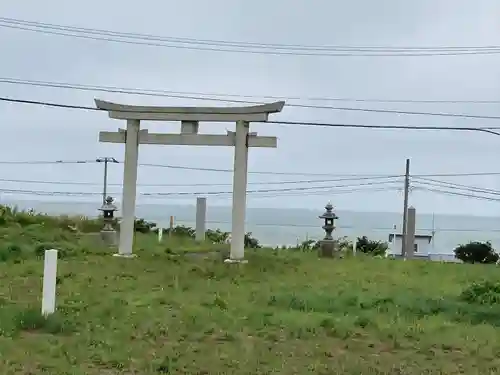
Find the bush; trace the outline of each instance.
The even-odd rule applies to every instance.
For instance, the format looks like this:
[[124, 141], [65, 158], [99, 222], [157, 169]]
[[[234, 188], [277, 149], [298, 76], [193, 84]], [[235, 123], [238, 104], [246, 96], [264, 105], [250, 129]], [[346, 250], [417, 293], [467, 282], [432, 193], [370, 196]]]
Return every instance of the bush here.
[[244, 239], [244, 247], [247, 248], [257, 249], [262, 247], [259, 243], [258, 239], [257, 239], [253, 237], [251, 232], [249, 232], [245, 234]]
[[310, 251], [317, 250], [319, 247], [319, 241], [311, 240], [308, 240], [304, 241], [298, 245], [297, 249], [301, 251]]
[[495, 251], [489, 241], [485, 242], [479, 242], [475, 241], [464, 245], [459, 245], [454, 251], [455, 257], [465, 263], [475, 264], [474, 263], [490, 264], [495, 263], [500, 259], [499, 255]]
[[230, 233], [228, 232], [224, 232], [219, 229], [214, 230], [208, 229], [206, 232], [206, 236], [207, 240], [214, 244], [224, 244], [228, 241]]
[[466, 302], [484, 305], [492, 305], [500, 303], [500, 282], [493, 283], [489, 281], [478, 283], [474, 283], [462, 291], [460, 298]]
[[381, 241], [369, 240], [366, 236], [362, 236], [357, 238], [356, 247], [356, 251], [357, 251], [374, 256], [385, 256], [389, 245], [385, 242]]
[[166, 235], [170, 235], [174, 236], [178, 238], [188, 238], [193, 239], [195, 238], [196, 230], [193, 228], [181, 225], [180, 226], [176, 226], [171, 229], [169, 228], [164, 231], [165, 236]]
[[149, 233], [153, 232], [157, 225], [157, 224], [153, 222], [149, 222], [144, 219], [140, 218], [141, 219], [135, 219], [134, 224], [134, 228], [135, 232], [144, 233]]

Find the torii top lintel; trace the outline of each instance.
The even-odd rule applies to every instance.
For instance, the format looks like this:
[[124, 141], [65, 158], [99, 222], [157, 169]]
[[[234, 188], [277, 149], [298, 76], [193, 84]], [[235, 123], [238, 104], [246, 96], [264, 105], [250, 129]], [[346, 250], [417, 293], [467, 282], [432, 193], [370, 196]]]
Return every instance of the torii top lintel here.
[[164, 121], [186, 121], [229, 122], [241, 121], [254, 122], [266, 122], [270, 113], [280, 113], [286, 103], [283, 101], [253, 106], [239, 107], [173, 107], [124, 105], [95, 99], [96, 108], [108, 111], [110, 118], [118, 119], [131, 120]]

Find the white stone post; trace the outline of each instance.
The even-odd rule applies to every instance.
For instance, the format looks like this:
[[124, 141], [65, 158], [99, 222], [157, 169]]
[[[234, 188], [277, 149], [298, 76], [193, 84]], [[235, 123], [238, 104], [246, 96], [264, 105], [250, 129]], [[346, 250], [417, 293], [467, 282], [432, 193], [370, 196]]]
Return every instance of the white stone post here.
[[122, 220], [120, 226], [120, 234], [119, 253], [114, 256], [133, 257], [132, 253], [134, 238], [135, 205], [138, 162], [139, 140], [140, 120], [127, 120], [126, 138], [125, 145], [125, 158], [124, 163], [123, 186], [122, 209]]
[[238, 121], [236, 124], [234, 156], [233, 189], [232, 214], [232, 228], [231, 235], [230, 258], [225, 261], [229, 263], [238, 262], [244, 262], [244, 243], [245, 227], [246, 205], [247, 172], [248, 164], [248, 145], [249, 123], [244, 121]]
[[357, 248], [357, 236], [354, 236], [353, 241], [353, 255], [356, 256]]
[[158, 228], [158, 242], [161, 243], [163, 235], [163, 228]]
[[42, 315], [47, 316], [55, 312], [56, 296], [57, 261], [58, 255], [58, 251], [54, 249], [45, 251], [44, 260], [43, 286], [42, 297], [42, 310], [41, 308]]
[[197, 241], [205, 241], [206, 223], [206, 212], [207, 206], [205, 197], [198, 197], [196, 203], [196, 237], [195, 237]]

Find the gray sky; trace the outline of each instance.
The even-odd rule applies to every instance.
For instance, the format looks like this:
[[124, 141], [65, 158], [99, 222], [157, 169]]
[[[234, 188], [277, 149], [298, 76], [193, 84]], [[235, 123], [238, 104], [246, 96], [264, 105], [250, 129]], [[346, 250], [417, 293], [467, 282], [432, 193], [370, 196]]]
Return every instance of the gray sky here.
[[[335, 97], [450, 100], [499, 100], [500, 55], [427, 57], [350, 57], [282, 56], [202, 51], [120, 44], [48, 35], [0, 27], [2, 46], [1, 77], [147, 89], [297, 97]], [[374, 46], [475, 46], [498, 45], [500, 4], [497, 0], [344, 1], [194, 0], [129, 2], [88, 0], [84, 2], [46, 1], [10, 0], [0, 2], [0, 16], [48, 23], [177, 37], [284, 44]], [[484, 172], [498, 172], [500, 137], [479, 133], [429, 132], [343, 129], [254, 124], [251, 130], [279, 137], [278, 149], [250, 149], [249, 170], [343, 174], [403, 174], [406, 157], [412, 158], [412, 174]], [[125, 124], [102, 113], [47, 108], [17, 104], [0, 103], [0, 119], [4, 139], [0, 154], [0, 160], [65, 160], [90, 159], [105, 155], [123, 159], [123, 146], [98, 143], [98, 131], [116, 129]], [[456, 126], [500, 126], [500, 121], [294, 108], [287, 107], [274, 119], [298, 121]], [[301, 195], [266, 198], [249, 198], [248, 205], [260, 207], [294, 207], [321, 208], [329, 199], [341, 209], [399, 211], [402, 203], [402, 192], [369, 192], [338, 195], [309, 195], [305, 190]], [[0, 96], [70, 103], [92, 106], [94, 97], [133, 104], [172, 105], [222, 105], [217, 102], [146, 97], [0, 84]], [[233, 163], [233, 149], [142, 146], [139, 162], [230, 169]], [[18, 166], [0, 165], [2, 179], [18, 179], [102, 182], [100, 165]], [[499, 203], [415, 191], [410, 200], [420, 211], [494, 215], [500, 211]], [[314, 104], [420, 111], [450, 112], [500, 116], [499, 104], [400, 104], [335, 102]], [[159, 168], [140, 168], [139, 183], [232, 183], [231, 174], [188, 171]], [[1, 188], [70, 191], [100, 191], [100, 186], [39, 185], [2, 182]], [[446, 178], [442, 180], [500, 190], [500, 176], [486, 177]], [[249, 182], [316, 179], [321, 177], [250, 175]], [[177, 131], [179, 124], [145, 123], [151, 131]], [[201, 124], [202, 132], [224, 133], [229, 124]], [[177, 188], [181, 191], [229, 191], [231, 186]], [[110, 183], [121, 183], [121, 166], [115, 166], [110, 173]], [[140, 192], [176, 191], [175, 188], [141, 187]], [[230, 204], [230, 199], [211, 199], [212, 204]], [[253, 185], [249, 189], [285, 187]]]

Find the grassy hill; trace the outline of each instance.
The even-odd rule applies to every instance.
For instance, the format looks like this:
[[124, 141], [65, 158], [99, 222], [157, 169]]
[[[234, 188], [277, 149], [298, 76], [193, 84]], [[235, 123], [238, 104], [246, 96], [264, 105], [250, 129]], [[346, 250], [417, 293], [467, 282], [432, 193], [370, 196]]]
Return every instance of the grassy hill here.
[[[136, 245], [137, 259], [113, 258], [105, 248], [93, 247], [74, 224], [64, 227], [57, 218], [42, 220], [21, 224], [17, 219], [1, 220], [0, 252], [4, 254], [0, 267], [0, 374], [7, 374], [236, 374], [460, 374], [500, 374], [500, 274], [495, 266], [449, 264], [379, 259], [362, 256], [340, 260], [320, 259], [312, 252], [263, 249], [248, 251], [249, 264], [243, 265], [225, 265], [219, 256], [189, 255], [186, 250], [201, 245], [177, 238], [160, 245], [151, 236], [139, 235]], [[44, 320], [40, 315], [41, 279], [43, 268], [42, 250], [48, 242], [59, 248], [71, 247], [59, 262], [57, 293], [57, 313]]]

